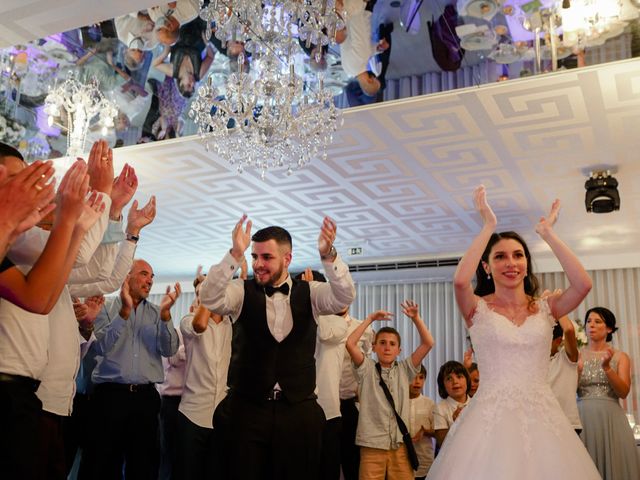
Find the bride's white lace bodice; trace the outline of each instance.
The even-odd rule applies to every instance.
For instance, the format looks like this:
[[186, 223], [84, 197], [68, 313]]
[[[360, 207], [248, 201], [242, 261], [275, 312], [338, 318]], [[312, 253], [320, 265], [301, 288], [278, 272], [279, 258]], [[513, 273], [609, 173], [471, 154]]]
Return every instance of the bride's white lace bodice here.
[[555, 321], [551, 315], [546, 301], [537, 301], [537, 313], [531, 315], [518, 327], [506, 317], [490, 309], [484, 300], [480, 299], [472, 320], [473, 324], [469, 331], [481, 374], [481, 388], [498, 389], [507, 392], [517, 390], [528, 390], [534, 385], [545, 384], [549, 362], [553, 325]]
[[531, 315], [518, 327], [505, 316], [490, 309], [484, 300], [480, 299], [469, 330], [480, 372], [480, 386], [472, 401], [481, 405], [484, 412], [485, 430], [488, 434], [507, 412], [512, 421], [516, 420], [526, 450], [531, 449], [527, 432], [532, 422], [543, 423], [548, 430], [555, 431], [563, 415], [547, 382], [553, 324], [555, 320], [551, 315], [546, 299], [537, 302], [537, 312]]

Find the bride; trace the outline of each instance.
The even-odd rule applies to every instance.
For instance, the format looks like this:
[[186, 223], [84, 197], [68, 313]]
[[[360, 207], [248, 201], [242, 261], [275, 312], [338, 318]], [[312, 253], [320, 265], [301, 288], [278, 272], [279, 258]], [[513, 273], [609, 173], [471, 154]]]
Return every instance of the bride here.
[[[552, 478], [588, 480], [601, 478], [589, 455], [565, 416], [546, 381], [554, 321], [575, 309], [591, 289], [591, 280], [577, 258], [552, 230], [560, 209], [559, 200], [554, 202], [549, 215], [540, 219], [535, 230], [549, 246], [560, 262], [570, 282], [569, 288], [545, 299], [538, 299], [538, 281], [533, 273], [530, 253], [524, 240], [515, 232], [493, 233], [498, 220], [487, 202], [484, 185], [474, 190], [474, 204], [483, 221], [483, 227], [459, 263], [454, 279], [456, 300], [470, 333], [482, 378], [479, 389], [450, 430], [439, 454], [429, 472], [428, 480], [452, 479], [505, 480], [523, 479], [538, 480]], [[471, 283], [474, 273], [477, 281], [475, 291]]]

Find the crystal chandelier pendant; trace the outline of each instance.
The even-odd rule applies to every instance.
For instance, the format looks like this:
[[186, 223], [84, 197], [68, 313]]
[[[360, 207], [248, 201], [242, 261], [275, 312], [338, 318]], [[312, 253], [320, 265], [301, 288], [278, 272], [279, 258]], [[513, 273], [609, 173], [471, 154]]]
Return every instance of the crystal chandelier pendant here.
[[102, 128], [103, 136], [105, 129], [112, 128], [118, 111], [114, 103], [107, 99], [99, 89], [99, 83], [94, 77], [86, 84], [80, 82], [75, 74], [70, 73], [65, 81], [51, 89], [45, 99], [45, 112], [48, 116], [48, 122], [51, 126], [55, 118], [65, 115], [67, 132], [67, 156], [72, 158], [83, 155], [89, 129], [97, 124]]
[[209, 28], [208, 33], [215, 35], [223, 42], [228, 40], [245, 42], [245, 50], [251, 53], [251, 73], [247, 72], [244, 55], [238, 56], [238, 69], [229, 76], [224, 90], [217, 88], [211, 80], [200, 87], [188, 113], [198, 127], [198, 132], [207, 147], [235, 167], [239, 173], [247, 169], [256, 169], [264, 180], [268, 170], [283, 168], [290, 174], [316, 157], [321, 156], [326, 159], [326, 149], [332, 140], [332, 135], [341, 125], [341, 113], [334, 105], [332, 92], [325, 88], [321, 76], [312, 81], [304, 79], [296, 73], [293, 53], [298, 47], [294, 33], [296, 29], [301, 40], [319, 45], [328, 45], [336, 29], [344, 28], [344, 24], [335, 11], [335, 0], [278, 1], [234, 0], [213, 0], [202, 9], [200, 15], [209, 25], [215, 21], [215, 33]]

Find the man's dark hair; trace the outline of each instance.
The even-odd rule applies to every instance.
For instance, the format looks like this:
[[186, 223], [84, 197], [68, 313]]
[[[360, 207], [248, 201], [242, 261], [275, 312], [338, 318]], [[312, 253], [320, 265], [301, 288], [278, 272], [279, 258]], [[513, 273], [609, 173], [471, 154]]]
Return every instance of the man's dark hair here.
[[251, 238], [253, 242], [265, 242], [271, 240], [275, 240], [278, 245], [287, 245], [292, 249], [292, 240], [291, 236], [288, 231], [281, 227], [275, 226], [270, 226], [257, 231]]
[[11, 156], [16, 157], [23, 161], [24, 161], [24, 158], [22, 154], [15, 148], [7, 144], [0, 142], [0, 159]]

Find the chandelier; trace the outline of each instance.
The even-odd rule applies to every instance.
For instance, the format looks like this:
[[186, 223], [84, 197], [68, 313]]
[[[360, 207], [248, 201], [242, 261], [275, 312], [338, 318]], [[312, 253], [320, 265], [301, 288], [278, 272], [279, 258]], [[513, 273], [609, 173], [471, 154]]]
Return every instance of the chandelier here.
[[114, 126], [114, 120], [118, 113], [115, 104], [107, 99], [99, 89], [99, 83], [94, 77], [86, 84], [79, 81], [75, 75], [71, 74], [64, 82], [50, 90], [45, 100], [45, 112], [48, 116], [48, 125], [52, 126], [55, 118], [59, 118], [66, 114], [67, 140], [67, 156], [73, 158], [82, 155], [85, 151], [85, 145], [89, 129], [96, 126], [102, 127], [102, 136], [106, 135], [107, 129]]
[[[313, 79], [303, 77], [297, 73], [294, 59], [298, 38], [308, 45], [324, 46], [330, 44], [337, 30], [344, 28], [344, 24], [335, 11], [335, 0], [215, 0], [203, 6], [200, 15], [207, 23], [207, 36], [214, 34], [221, 40], [244, 42], [245, 50], [251, 54], [251, 70], [247, 71], [244, 54], [239, 55], [237, 71], [229, 75], [225, 88], [217, 88], [210, 79], [199, 88], [189, 114], [198, 126], [198, 132], [207, 147], [237, 168], [239, 173], [250, 167], [259, 170], [263, 179], [268, 169], [287, 168], [288, 175], [317, 156], [326, 157], [326, 149], [342, 120], [340, 112], [334, 105], [333, 94], [324, 84], [322, 72]], [[215, 25], [215, 34], [211, 30], [212, 21]]]

